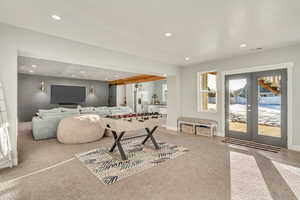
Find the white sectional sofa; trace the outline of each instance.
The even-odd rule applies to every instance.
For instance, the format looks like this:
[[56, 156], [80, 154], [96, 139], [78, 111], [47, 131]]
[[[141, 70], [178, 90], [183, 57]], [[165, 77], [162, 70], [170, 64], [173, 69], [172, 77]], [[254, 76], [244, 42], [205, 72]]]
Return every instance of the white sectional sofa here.
[[78, 108], [73, 109], [65, 108], [57, 108], [49, 110], [40, 110], [37, 114], [37, 116], [33, 117], [32, 122], [32, 124], [33, 136], [35, 140], [47, 139], [52, 138], [56, 138], [57, 132], [57, 128], [61, 120], [65, 118], [66, 117], [87, 114], [95, 114], [100, 116], [101, 117], [105, 117], [109, 115], [124, 115], [133, 113], [132, 109], [128, 107], [80, 107]]

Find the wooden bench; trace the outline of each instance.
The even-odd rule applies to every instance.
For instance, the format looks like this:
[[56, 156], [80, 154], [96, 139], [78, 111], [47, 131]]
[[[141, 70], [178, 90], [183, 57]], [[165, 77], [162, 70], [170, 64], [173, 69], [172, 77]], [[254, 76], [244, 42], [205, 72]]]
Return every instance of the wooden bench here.
[[197, 135], [210, 136], [214, 136], [217, 128], [218, 123], [216, 121], [212, 120], [202, 119], [198, 118], [184, 117], [179, 117], [177, 121], [177, 131], [178, 129], [181, 133], [182, 131], [182, 126], [190, 126], [191, 128], [191, 134]]

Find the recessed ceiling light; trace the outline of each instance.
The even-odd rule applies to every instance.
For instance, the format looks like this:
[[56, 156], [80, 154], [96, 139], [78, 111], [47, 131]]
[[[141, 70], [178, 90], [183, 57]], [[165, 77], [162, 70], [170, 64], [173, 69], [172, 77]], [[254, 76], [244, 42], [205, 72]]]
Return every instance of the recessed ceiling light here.
[[166, 35], [164, 36], [168, 37], [172, 36], [172, 33], [168, 32], [164, 34]]
[[241, 44], [240, 47], [243, 48], [247, 47], [247, 44]]
[[32, 70], [28, 71], [31, 73], [34, 73], [34, 71]]
[[185, 57], [185, 60], [188, 61], [191, 59], [189, 57]]
[[51, 16], [52, 18], [53, 19], [57, 21], [61, 20], [61, 17], [57, 15], [53, 15]]
[[36, 65], [32, 65], [32, 68], [36, 68], [38, 66]]

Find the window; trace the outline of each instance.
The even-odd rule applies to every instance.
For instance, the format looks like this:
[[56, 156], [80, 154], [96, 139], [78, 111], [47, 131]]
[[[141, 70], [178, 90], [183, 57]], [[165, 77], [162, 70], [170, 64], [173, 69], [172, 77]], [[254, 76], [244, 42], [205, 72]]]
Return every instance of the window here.
[[217, 110], [217, 72], [198, 72], [197, 76], [198, 80], [198, 94], [197, 92], [198, 98], [197, 97], [198, 102], [198, 112], [216, 112]]

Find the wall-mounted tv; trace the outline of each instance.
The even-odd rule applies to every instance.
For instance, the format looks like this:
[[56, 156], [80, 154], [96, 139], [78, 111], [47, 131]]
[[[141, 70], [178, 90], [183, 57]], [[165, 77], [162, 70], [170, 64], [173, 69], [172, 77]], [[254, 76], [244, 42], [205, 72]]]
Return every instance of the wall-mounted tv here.
[[85, 87], [77, 86], [73, 86], [55, 85], [51, 85], [51, 104], [78, 104], [84, 102], [85, 102], [86, 96], [86, 89]]

